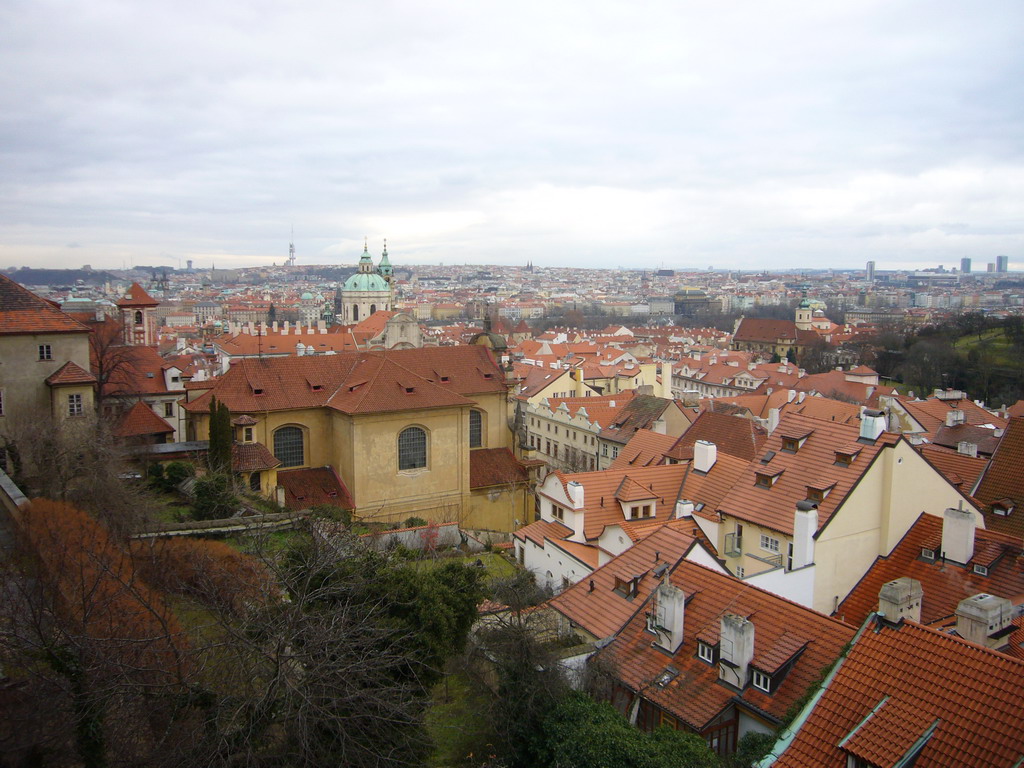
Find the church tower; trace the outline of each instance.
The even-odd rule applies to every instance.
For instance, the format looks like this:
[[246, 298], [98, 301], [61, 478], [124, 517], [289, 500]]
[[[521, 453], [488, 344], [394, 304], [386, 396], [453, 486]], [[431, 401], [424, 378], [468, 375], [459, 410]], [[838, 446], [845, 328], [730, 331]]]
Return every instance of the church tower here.
[[810, 301], [805, 297], [797, 307], [795, 315], [795, 325], [798, 330], [811, 330], [813, 327], [813, 312]]
[[358, 266], [358, 271], [346, 280], [341, 290], [342, 315], [337, 320], [346, 325], [354, 324], [364, 320], [377, 311], [389, 311], [393, 308], [392, 287], [390, 283], [391, 267], [387, 259], [386, 246], [381, 266], [387, 268], [389, 278], [385, 278], [373, 263], [366, 242]]
[[155, 309], [160, 303], [148, 294], [138, 282], [134, 282], [123, 297], [116, 302], [120, 311], [125, 343], [129, 345], [148, 346], [153, 346], [157, 344], [156, 321]]

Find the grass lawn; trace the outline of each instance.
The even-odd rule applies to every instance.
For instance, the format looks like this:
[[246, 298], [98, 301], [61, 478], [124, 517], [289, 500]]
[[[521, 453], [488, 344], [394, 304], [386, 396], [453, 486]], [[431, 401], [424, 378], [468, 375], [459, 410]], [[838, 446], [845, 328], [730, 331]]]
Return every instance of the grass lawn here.
[[454, 561], [472, 565], [478, 560], [482, 562], [485, 569], [487, 582], [508, 578], [514, 575], [516, 568], [508, 558], [495, 552], [482, 552], [478, 554], [471, 554], [456, 558], [449, 557], [427, 558], [409, 561], [410, 565], [419, 570], [428, 570], [448, 562]]
[[427, 765], [433, 768], [455, 768], [459, 766], [479, 765], [487, 761], [488, 755], [473, 753], [487, 747], [482, 737], [489, 729], [488, 702], [481, 699], [461, 675], [451, 674], [435, 688], [432, 704], [426, 715], [426, 728], [434, 744], [434, 753], [428, 758]]

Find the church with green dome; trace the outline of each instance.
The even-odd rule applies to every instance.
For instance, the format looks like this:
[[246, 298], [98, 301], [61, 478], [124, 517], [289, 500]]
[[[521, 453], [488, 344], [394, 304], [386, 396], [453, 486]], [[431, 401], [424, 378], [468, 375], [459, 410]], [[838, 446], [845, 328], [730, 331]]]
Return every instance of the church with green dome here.
[[340, 289], [340, 313], [336, 320], [340, 323], [347, 325], [358, 323], [378, 311], [391, 311], [394, 306], [393, 270], [389, 259], [385, 240], [383, 253], [378, 265], [374, 265], [366, 244], [358, 265], [358, 271], [347, 279]]

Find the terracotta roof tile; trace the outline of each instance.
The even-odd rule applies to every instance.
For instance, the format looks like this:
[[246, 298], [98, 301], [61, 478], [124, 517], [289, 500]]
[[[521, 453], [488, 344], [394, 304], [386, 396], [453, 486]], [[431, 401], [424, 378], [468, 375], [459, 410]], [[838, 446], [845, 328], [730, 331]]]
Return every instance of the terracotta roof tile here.
[[608, 468], [617, 469], [633, 466], [648, 466], [660, 464], [665, 461], [665, 454], [678, 440], [673, 436], [657, 433], [647, 429], [640, 429], [631, 437], [629, 441], [620, 451], [618, 456]]
[[1024, 753], [1024, 731], [1021, 727], [1020, 691], [1024, 685], [1024, 662], [911, 622], [896, 624], [876, 620], [860, 634], [815, 707], [772, 768], [803, 768], [810, 765], [835, 768], [847, 766], [847, 752], [877, 765], [892, 765], [907, 756], [908, 748], [935, 727], [913, 763], [916, 768], [945, 768], [949, 766], [992, 768], [1018, 765]]
[[990, 507], [993, 503], [1007, 499], [1011, 500], [1015, 509], [1007, 516], [995, 515], [989, 508], [985, 512], [986, 526], [991, 529], [1019, 536], [1024, 535], [1024, 455], [1024, 418], [1014, 416], [1009, 421], [999, 446], [994, 453], [974, 495], [981, 502]]
[[[941, 559], [942, 519], [934, 515], [922, 514], [887, 557], [879, 557], [839, 606], [835, 615], [856, 626], [860, 625], [872, 611], [877, 610], [879, 592], [884, 584], [904, 576], [920, 581], [922, 588], [921, 622], [931, 624], [952, 616], [958, 603], [965, 598], [984, 592], [1017, 602], [1024, 593], [1024, 572], [1016, 561], [1022, 550], [1022, 539], [979, 528], [975, 533], [975, 553], [981, 555], [979, 563], [990, 567], [987, 577], [973, 572], [974, 560], [965, 566]], [[935, 552], [935, 561], [921, 560], [922, 547]]]
[[525, 468], [508, 448], [496, 448], [492, 449], [477, 449], [470, 451], [470, 488], [477, 488], [524, 483], [528, 480], [528, 474]]
[[[855, 633], [852, 627], [706, 567], [684, 560], [671, 573], [670, 582], [686, 594], [683, 643], [672, 657], [652, 647], [643, 611], [639, 609], [611, 644], [597, 653], [597, 658], [608, 662], [624, 684], [697, 731], [705, 727], [736, 700], [778, 722], [816, 679], [822, 669], [832, 662]], [[697, 657], [697, 638], [718, 630], [721, 617], [727, 613], [747, 617], [754, 625], [754, 659], [761, 659], [768, 666], [777, 667], [780, 656], [797, 657], [788, 672], [777, 682], [771, 695], [748, 685], [741, 693], [720, 683], [718, 665], [710, 665]], [[650, 684], [670, 662], [680, 673], [663, 687]]]
[[158, 415], [153, 412], [151, 408], [142, 401], [138, 401], [121, 416], [114, 430], [115, 437], [123, 438], [138, 437], [152, 435], [174, 433], [174, 428]]
[[671, 458], [683, 460], [693, 455], [685, 453], [687, 448], [691, 449], [696, 441], [701, 440], [714, 443], [719, 453], [724, 453], [749, 461], [753, 459], [767, 439], [767, 432], [754, 421], [750, 419], [704, 410], [696, 419], [667, 454]]
[[277, 473], [278, 484], [285, 488], [285, 504], [291, 509], [299, 510], [322, 504], [328, 504], [346, 509], [355, 509], [355, 503], [350, 493], [334, 469], [329, 467], [281, 471]]
[[544, 546], [544, 539], [559, 540], [565, 539], [573, 534], [573, 530], [561, 523], [552, 521], [538, 520], [515, 531], [513, 535], [523, 541], [528, 540], [539, 546]]
[[131, 308], [154, 307], [159, 305], [160, 302], [150, 296], [138, 282], [133, 282], [124, 296], [117, 301], [118, 307]]
[[[660, 565], [675, 566], [694, 544], [694, 539], [671, 526], [660, 524], [639, 542], [582, 580], [550, 600], [548, 605], [574, 622], [593, 636], [600, 639], [612, 635], [622, 627], [647, 598], [660, 581], [651, 572]], [[625, 574], [644, 574], [637, 586], [637, 595], [632, 599], [614, 590], [616, 577]]]
[[997, 427], [1005, 426], [1005, 421], [995, 416], [968, 399], [949, 400], [936, 397], [931, 397], [924, 400], [912, 400], [908, 398], [899, 398], [899, 403], [924, 429], [926, 433], [934, 435], [940, 427], [945, 425], [947, 414], [955, 410], [963, 411], [965, 424], [974, 425], [992, 424]]
[[232, 448], [232, 469], [236, 472], [251, 472], [267, 470], [279, 466], [282, 462], [274, 456], [267, 447], [260, 443], [233, 443]]
[[923, 457], [953, 485], [966, 494], [970, 494], [988, 463], [988, 459], [981, 457], [974, 457], [929, 444], [923, 444], [916, 447]]
[[63, 312], [52, 304], [23, 287], [5, 275], [0, 274], [0, 334], [6, 335], [23, 334], [68, 333], [87, 333], [89, 329], [84, 325]]
[[90, 373], [72, 361], [69, 361], [44, 381], [50, 386], [78, 385], [87, 384], [91, 385], [96, 383], [96, 378]]

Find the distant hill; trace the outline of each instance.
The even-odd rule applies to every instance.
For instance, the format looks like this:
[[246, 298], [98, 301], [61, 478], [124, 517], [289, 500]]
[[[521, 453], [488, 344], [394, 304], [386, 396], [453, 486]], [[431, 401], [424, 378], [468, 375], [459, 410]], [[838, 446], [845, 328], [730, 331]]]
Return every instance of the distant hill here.
[[105, 282], [116, 279], [110, 272], [78, 269], [43, 269], [24, 267], [13, 270], [3, 270], [3, 273], [12, 279], [24, 285], [43, 285], [55, 287], [66, 286], [74, 286], [80, 282], [91, 285], [101, 285]]

